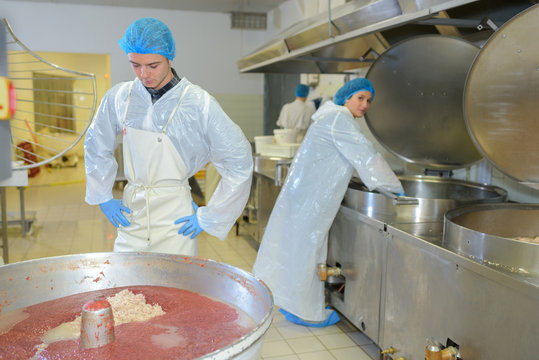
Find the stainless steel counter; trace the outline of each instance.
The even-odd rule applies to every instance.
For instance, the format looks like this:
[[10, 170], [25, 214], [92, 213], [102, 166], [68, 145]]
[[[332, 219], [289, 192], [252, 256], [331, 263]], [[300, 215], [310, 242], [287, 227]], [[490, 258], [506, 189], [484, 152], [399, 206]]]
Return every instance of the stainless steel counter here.
[[462, 359], [466, 360], [521, 359], [536, 358], [539, 351], [539, 344], [535, 339], [539, 331], [539, 275], [506, 271], [502, 268], [488, 266], [444, 247], [438, 237], [434, 239], [413, 235], [405, 224], [392, 225], [343, 205], [338, 212], [329, 236], [328, 266], [341, 267], [340, 285], [328, 284], [330, 303], [377, 344], [381, 350], [393, 348], [396, 352], [392, 355], [393, 359], [402, 358], [408, 360], [425, 358], [426, 339], [433, 338], [443, 344], [449, 339], [459, 345]]
[[292, 158], [271, 157], [259, 155], [253, 155], [254, 169], [253, 171], [255, 175], [263, 176], [275, 182], [277, 186], [283, 183], [285, 178], [286, 178], [287, 170], [291, 163]]
[[253, 157], [254, 167], [253, 179], [249, 198], [244, 217], [244, 221], [241, 225], [255, 241], [255, 248], [260, 243], [272, 210], [279, 193], [286, 177], [289, 166], [292, 160], [291, 158], [269, 157], [255, 154]]

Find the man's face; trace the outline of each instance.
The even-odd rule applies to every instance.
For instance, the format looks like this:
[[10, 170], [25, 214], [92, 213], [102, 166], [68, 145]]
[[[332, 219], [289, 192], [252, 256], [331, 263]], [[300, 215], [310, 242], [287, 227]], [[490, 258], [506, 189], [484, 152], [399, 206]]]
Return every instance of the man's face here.
[[133, 70], [138, 78], [144, 86], [156, 90], [160, 89], [172, 79], [173, 75], [171, 69], [171, 61], [162, 55], [158, 54], [146, 54], [128, 53], [128, 58], [131, 64]]
[[358, 118], [362, 117], [366, 113], [370, 106], [372, 101], [372, 95], [370, 91], [359, 91], [350, 98], [345, 102], [344, 106], [348, 108], [354, 117]]

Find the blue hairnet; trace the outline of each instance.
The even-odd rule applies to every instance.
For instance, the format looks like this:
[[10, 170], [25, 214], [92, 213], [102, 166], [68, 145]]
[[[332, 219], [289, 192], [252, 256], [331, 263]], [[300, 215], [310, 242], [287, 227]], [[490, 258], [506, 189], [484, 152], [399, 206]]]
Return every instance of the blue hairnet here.
[[301, 84], [297, 85], [295, 93], [296, 97], [300, 97], [305, 98], [308, 96], [310, 90], [308, 86], [304, 84]]
[[371, 83], [368, 79], [364, 78], [356, 78], [344, 84], [336, 93], [334, 97], [334, 103], [337, 105], [343, 106], [346, 101], [356, 93], [360, 91], [370, 91], [374, 99], [374, 89]]
[[175, 42], [172, 34], [166, 24], [155, 18], [141, 18], [132, 23], [128, 28], [124, 36], [119, 42], [120, 46], [126, 53], [149, 54], [159, 54], [165, 56], [168, 60], [173, 60], [175, 56]]

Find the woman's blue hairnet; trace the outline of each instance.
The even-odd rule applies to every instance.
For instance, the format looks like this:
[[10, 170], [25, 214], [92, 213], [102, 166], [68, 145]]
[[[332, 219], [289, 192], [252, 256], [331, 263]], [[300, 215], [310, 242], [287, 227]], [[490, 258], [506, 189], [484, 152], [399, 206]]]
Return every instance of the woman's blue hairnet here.
[[296, 97], [306, 98], [308, 95], [310, 90], [309, 86], [308, 86], [304, 84], [301, 84], [297, 85], [295, 93]]
[[375, 93], [373, 87], [371, 83], [368, 79], [364, 78], [356, 78], [344, 84], [336, 93], [334, 97], [334, 103], [337, 105], [343, 106], [346, 101], [356, 93], [360, 91], [370, 91], [373, 98]]
[[166, 24], [155, 18], [141, 18], [132, 23], [128, 28], [124, 36], [119, 42], [120, 46], [126, 53], [151, 54], [159, 54], [165, 56], [168, 60], [173, 60], [175, 56], [175, 42], [172, 34]]

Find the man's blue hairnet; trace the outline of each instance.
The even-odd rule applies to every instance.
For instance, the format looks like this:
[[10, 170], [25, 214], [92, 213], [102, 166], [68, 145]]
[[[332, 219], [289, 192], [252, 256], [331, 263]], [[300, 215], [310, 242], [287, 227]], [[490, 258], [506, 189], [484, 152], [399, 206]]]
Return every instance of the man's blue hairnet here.
[[360, 91], [370, 91], [373, 98], [375, 93], [373, 87], [371, 83], [368, 79], [364, 78], [356, 78], [344, 84], [336, 93], [334, 97], [334, 104], [343, 106], [346, 101], [355, 94]]
[[120, 46], [126, 53], [149, 54], [159, 54], [165, 56], [168, 60], [173, 60], [175, 56], [175, 42], [172, 34], [166, 24], [155, 18], [141, 18], [132, 23], [128, 28], [124, 36], [119, 42]]
[[300, 84], [298, 85], [297, 85], [295, 93], [296, 95], [296, 97], [306, 98], [308, 95], [310, 90], [309, 86], [308, 86], [304, 84]]

